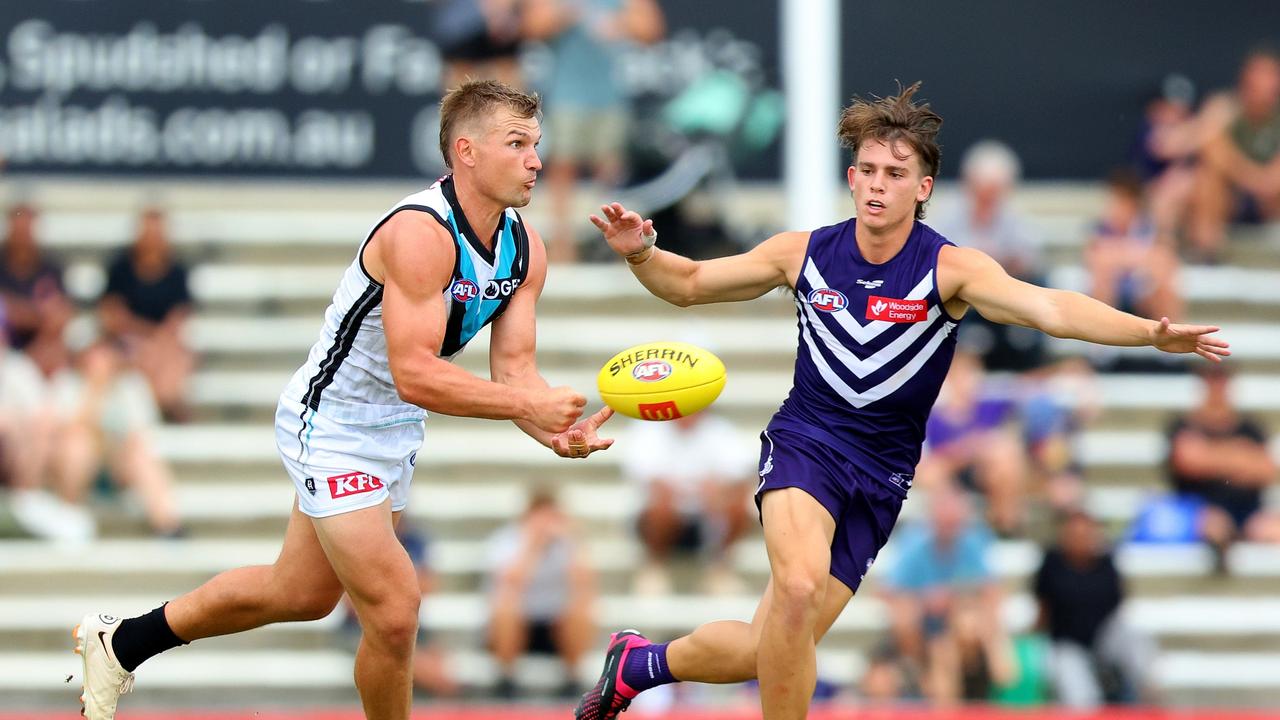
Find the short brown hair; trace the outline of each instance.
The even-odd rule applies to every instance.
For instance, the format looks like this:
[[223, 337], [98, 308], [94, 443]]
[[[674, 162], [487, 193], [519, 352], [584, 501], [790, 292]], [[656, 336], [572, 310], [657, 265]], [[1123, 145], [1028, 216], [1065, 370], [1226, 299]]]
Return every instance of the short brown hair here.
[[446, 166], [453, 168], [449, 151], [456, 129], [492, 112], [496, 108], [504, 108], [521, 118], [541, 117], [541, 98], [535, 93], [526, 93], [495, 80], [469, 80], [445, 94], [441, 101], [440, 132], [440, 149]]
[[[851, 149], [854, 159], [862, 143], [868, 140], [885, 141], [892, 150], [894, 141], [906, 142], [917, 155], [926, 176], [936, 177], [940, 169], [941, 150], [935, 139], [942, 125], [942, 118], [930, 108], [928, 103], [918, 104], [911, 101], [921, 85], [918, 81], [895, 96], [867, 100], [857, 97], [842, 111], [837, 134], [842, 146]], [[924, 202], [916, 204], [916, 219], [924, 218]]]

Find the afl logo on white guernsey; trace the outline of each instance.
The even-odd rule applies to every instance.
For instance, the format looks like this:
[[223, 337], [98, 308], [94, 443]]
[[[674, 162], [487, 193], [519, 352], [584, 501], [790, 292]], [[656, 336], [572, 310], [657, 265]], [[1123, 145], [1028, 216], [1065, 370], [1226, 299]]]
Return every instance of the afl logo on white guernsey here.
[[477, 297], [479, 293], [479, 289], [473, 281], [465, 278], [461, 278], [454, 281], [450, 288], [450, 293], [455, 300], [459, 302], [465, 303]]
[[635, 379], [642, 382], [654, 382], [659, 381], [671, 375], [673, 368], [668, 362], [661, 360], [650, 360], [639, 363], [632, 368], [632, 374]]
[[843, 309], [847, 306], [847, 299], [845, 295], [837, 290], [829, 288], [816, 288], [809, 293], [808, 301], [811, 305], [818, 310], [826, 312], [836, 312]]

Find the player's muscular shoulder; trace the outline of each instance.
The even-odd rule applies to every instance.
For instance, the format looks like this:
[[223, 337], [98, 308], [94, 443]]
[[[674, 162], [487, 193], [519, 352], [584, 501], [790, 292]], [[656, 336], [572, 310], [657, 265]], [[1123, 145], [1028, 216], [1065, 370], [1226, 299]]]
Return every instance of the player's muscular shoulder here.
[[976, 249], [950, 245], [945, 245], [939, 249], [937, 268], [938, 294], [947, 307], [948, 312], [957, 317], [967, 309], [967, 303], [959, 298], [965, 284], [978, 277], [994, 262], [989, 256]]
[[796, 287], [810, 240], [810, 231], [788, 231], [772, 236], [755, 249], [785, 276], [787, 284], [791, 287]]
[[385, 285], [389, 283], [438, 292], [452, 275], [455, 251], [452, 238], [446, 229], [427, 213], [403, 209], [380, 226], [364, 249], [362, 258], [366, 272], [376, 281]]

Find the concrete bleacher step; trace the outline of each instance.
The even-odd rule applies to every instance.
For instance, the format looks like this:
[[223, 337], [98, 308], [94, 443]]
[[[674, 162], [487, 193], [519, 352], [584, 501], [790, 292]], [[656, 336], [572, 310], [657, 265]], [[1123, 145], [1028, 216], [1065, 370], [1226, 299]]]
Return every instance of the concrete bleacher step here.
[[[357, 697], [351, 681], [352, 655], [340, 650], [207, 652], [186, 647], [138, 669], [137, 692], [127, 698], [128, 708], [200, 706], [215, 707], [227, 702], [227, 692], [234, 691], [235, 702], [274, 705], [291, 696], [304, 696], [309, 704], [354, 703]], [[1273, 681], [1280, 668], [1280, 654], [1263, 652], [1217, 652], [1177, 651], [1162, 655], [1155, 672], [1168, 700], [1180, 705], [1195, 703], [1231, 707], [1248, 706], [1273, 707], [1278, 695]], [[78, 664], [69, 652], [0, 653], [0, 691], [23, 705], [66, 706], [78, 695]], [[471, 688], [491, 688], [495, 674], [491, 658], [477, 651], [452, 651], [447, 657], [455, 677]], [[865, 657], [853, 650], [819, 648], [818, 665], [824, 677], [843, 684], [853, 684], [865, 669]], [[541, 657], [523, 660], [516, 673], [522, 687], [548, 692], [562, 683], [565, 671], [558, 661]], [[587, 683], [598, 674], [598, 655], [574, 673]], [[736, 689], [728, 686], [719, 692], [730, 693]]]
[[[538, 341], [541, 364], [552, 367], [559, 363], [547, 360], [546, 354], [600, 364], [622, 349], [644, 342], [667, 340], [689, 340], [715, 351], [730, 369], [756, 368], [766, 358], [770, 369], [787, 369], [794, 363], [796, 335], [793, 317], [720, 317], [710, 321], [694, 312], [675, 320], [664, 317], [632, 317], [621, 315], [583, 315], [541, 318], [538, 324]], [[189, 339], [194, 349], [214, 359], [230, 356], [261, 355], [280, 357], [283, 364], [290, 355], [295, 368], [319, 336], [319, 318], [256, 318], [251, 320], [240, 317], [203, 315], [192, 320]], [[1233, 361], [1254, 372], [1280, 363], [1280, 328], [1268, 323], [1241, 323], [1230, 326]], [[1050, 339], [1049, 350], [1061, 356], [1089, 356], [1097, 353], [1081, 341]], [[1151, 348], [1107, 348], [1109, 356], [1157, 358], [1159, 353]], [[468, 347], [467, 354], [483, 355], [488, 352], [489, 334], [483, 331]]]
[[[618, 461], [609, 461], [609, 468], [595, 463], [605, 462], [603, 453], [586, 462], [573, 461], [545, 468], [514, 465], [508, 462], [491, 462], [484, 458], [424, 457], [423, 469], [417, 473], [415, 483], [430, 483], [432, 478], [463, 477], [480, 482], [502, 482], [514, 480], [555, 484], [584, 483], [608, 484], [618, 482]], [[274, 484], [285, 480], [279, 456], [241, 457], [228, 453], [228, 457], [179, 460], [171, 462], [180, 485], [224, 482], [231, 478], [263, 478]], [[1162, 464], [1143, 465], [1098, 463], [1085, 468], [1085, 477], [1089, 486], [1114, 487], [1131, 492], [1145, 492], [1168, 487]]]
[[[191, 536], [206, 539], [213, 536], [280, 537], [292, 509], [295, 489], [282, 472], [270, 476], [244, 477], [231, 481], [180, 484], [174, 491], [177, 510]], [[405, 518], [428, 529], [433, 537], [470, 540], [484, 537], [522, 512], [531, 488], [537, 481], [477, 478], [458, 481], [423, 481], [413, 485]], [[644, 494], [641, 487], [619, 476], [580, 482], [558, 482], [552, 485], [565, 512], [574, 519], [586, 539], [629, 535]], [[1147, 500], [1166, 491], [1163, 487], [1130, 487], [1109, 483], [1086, 487], [1085, 504], [1094, 515], [1105, 522], [1124, 524], [1132, 520]], [[905, 502], [899, 519], [904, 521], [924, 518], [928, 506], [912, 498]], [[124, 513], [114, 507], [111, 514], [136, 527], [140, 520], [140, 512]], [[1280, 486], [1267, 491], [1268, 502], [1280, 506]], [[101, 525], [105, 535], [112, 535], [106, 522]]]
[[[1088, 399], [1100, 409], [1100, 415], [1090, 426], [1098, 429], [1140, 425], [1160, 427], [1176, 412], [1188, 410], [1198, 402], [1201, 391], [1199, 379], [1195, 375], [1104, 374], [1097, 377], [1095, 397]], [[296, 368], [279, 369], [201, 370], [192, 377], [190, 396], [196, 406], [216, 417], [216, 411], [234, 413], [237, 419], [244, 419], [250, 413], [261, 419], [273, 418], [277, 399]], [[744, 421], [754, 418], [767, 418], [788, 394], [792, 380], [791, 372], [730, 369], [726, 390], [716, 402], [716, 410]], [[1233, 380], [1233, 391], [1238, 407], [1267, 421], [1280, 424], [1280, 375], [1263, 373], [1243, 373]], [[598, 365], [588, 362], [589, 358], [581, 358], [570, 365], [542, 365], [542, 373], [552, 385], [569, 385], [594, 398]], [[469, 370], [485, 377], [488, 369], [481, 367], [478, 354], [460, 363]], [[1009, 392], [1019, 392], [1015, 385]]]
[[[87, 544], [54, 544], [38, 541], [10, 541], [0, 545], [0, 566], [5, 569], [7, 595], [41, 594], [61, 586], [66, 592], [121, 593], [130, 580], [207, 577], [232, 567], [273, 563], [280, 549], [279, 537], [258, 539], [230, 538], [165, 541], [134, 539], [106, 539]], [[1202, 546], [1158, 546], [1127, 543], [1116, 551], [1120, 570], [1137, 583], [1150, 579], [1183, 586], [1195, 580], [1205, 589], [1247, 595], [1275, 592], [1280, 582], [1280, 551], [1271, 545], [1239, 544], [1228, 553], [1231, 576], [1215, 578], [1211, 553]], [[442, 540], [432, 545], [432, 567], [442, 575], [479, 575], [487, 565], [488, 543], [484, 540]], [[584, 545], [586, 561], [598, 571], [628, 578], [643, 555], [633, 538], [619, 537], [593, 539]], [[1023, 582], [1037, 569], [1042, 556], [1040, 547], [1029, 541], [1000, 541], [993, 546], [988, 559], [995, 574], [1010, 583]], [[768, 572], [768, 560], [758, 536], [740, 542], [732, 551], [732, 563], [737, 572], [763, 580]], [[881, 567], [891, 567], [898, 549], [891, 543], [880, 556]]]
[[[191, 291], [203, 311], [228, 312], [238, 309], [251, 315], [253, 309], [267, 307], [279, 314], [318, 318], [331, 299], [338, 281], [353, 257], [354, 249], [334, 259], [335, 248], [321, 246], [300, 255], [296, 250], [284, 252], [278, 262], [226, 262], [210, 257], [191, 268]], [[674, 319], [690, 310], [675, 308], [649, 294], [622, 265], [610, 264], [551, 265], [540, 303], [541, 315], [574, 314], [589, 306], [593, 312], [632, 315], [669, 315]], [[1196, 266], [1183, 269], [1179, 282], [1188, 303], [1188, 318], [1229, 318], [1234, 322], [1271, 319], [1280, 300], [1280, 271], [1255, 267]], [[706, 317], [766, 314], [789, 318], [795, 311], [789, 293], [778, 290], [764, 300], [747, 303], [727, 303], [697, 308], [694, 312]], [[82, 258], [69, 265], [66, 276], [69, 292], [86, 303], [99, 296], [106, 280], [102, 257]], [[1088, 292], [1088, 274], [1082, 266], [1070, 264], [1054, 268], [1047, 285]]]
[[[1130, 625], [1161, 641], [1166, 635], [1184, 638], [1195, 635], [1220, 639], [1269, 637], [1280, 643], [1280, 599], [1213, 595], [1209, 597], [1146, 598], [1127, 601], [1123, 613]], [[0, 635], [7, 649], [49, 647], [66, 638], [68, 631], [86, 611], [100, 611], [128, 617], [146, 612], [169, 599], [160, 593], [78, 597], [39, 595], [0, 599]], [[750, 620], [758, 603], [758, 595], [729, 596], [681, 595], [638, 597], [627, 595], [603, 595], [597, 604], [596, 625], [602, 629], [635, 626], [653, 638], [676, 637], [704, 623], [725, 619]], [[487, 631], [489, 605], [484, 595], [476, 593], [439, 593], [427, 597], [421, 609], [421, 624], [448, 645], [480, 645]], [[271, 625], [243, 635], [202, 640], [199, 648], [222, 651], [275, 647], [286, 650], [319, 649], [334, 645], [347, 611], [340, 608], [327, 617], [317, 621]], [[867, 650], [889, 629], [889, 616], [883, 599], [870, 594], [852, 601], [828, 632], [832, 643]], [[1006, 597], [1001, 611], [1009, 633], [1031, 632], [1035, 617], [1035, 599], [1024, 591]]]
[[[316, 691], [350, 689], [351, 654], [336, 647], [337, 614], [321, 621], [273, 626], [236, 638], [211, 639], [174, 651], [138, 670], [138, 686], [153, 694], [179, 687], [197, 693], [216, 688], [235, 689], [237, 693], [264, 688]], [[48, 647], [56, 638], [22, 639], [54, 632], [68, 645], [67, 630], [86, 609], [74, 599], [47, 597], [0, 602], [0, 637], [18, 639], [0, 653], [0, 690], [53, 695], [75, 687], [80, 663], [69, 651], [23, 651], [27, 645]], [[1275, 694], [1274, 677], [1280, 658], [1277, 651], [1199, 650], [1167, 650], [1160, 657], [1155, 673], [1167, 693], [1185, 693], [1198, 690]], [[1216, 598], [1199, 601], [1181, 599], [1133, 602], [1126, 607], [1126, 615], [1141, 628], [1159, 638], [1166, 627], [1184, 634], [1188, 611], [1201, 620], [1195, 626], [1205, 634], [1274, 635], [1280, 631], [1275, 599]], [[636, 624], [655, 637], [670, 637], [711, 619], [750, 617], [755, 601], [672, 596], [652, 599], [604, 598], [600, 604], [601, 628]], [[865, 651], [886, 626], [885, 612], [879, 601], [860, 599], [851, 604], [832, 629], [829, 642], [819, 650], [819, 668], [823, 676], [844, 684], [855, 682], [865, 668]], [[478, 636], [484, 624], [483, 605], [474, 598], [442, 596], [428, 599], [422, 621], [434, 631], [465, 629]], [[494, 681], [492, 660], [484, 653], [451, 645], [449, 636], [442, 638], [451, 671], [468, 687], [487, 687]], [[525, 686], [554, 688], [565, 671], [554, 661], [523, 661], [518, 676]], [[159, 602], [157, 597], [123, 596], [99, 599], [126, 615], [144, 611]], [[1010, 598], [1004, 610], [1015, 632], [1026, 626], [1018, 620], [1031, 612], [1029, 597]], [[573, 673], [586, 683], [594, 676], [597, 654], [592, 652]], [[270, 650], [249, 643], [255, 635], [272, 640]], [[862, 639], [836, 647], [835, 640], [852, 633]], [[1196, 607], [1178, 607], [1191, 601]]]
[[[621, 460], [621, 453], [605, 451], [584, 460], [567, 461], [531, 439], [512, 424], [465, 419], [430, 426], [426, 433], [418, 471], [435, 466], [472, 462], [480, 466], [508, 465], [533, 471], [564, 467], [570, 463], [600, 467], [615, 467]], [[155, 432], [156, 447], [161, 456], [176, 462], [267, 463], [278, 458], [273, 425], [254, 426], [239, 424], [164, 426]], [[1080, 458], [1085, 465], [1134, 466], [1153, 466], [1163, 462], [1167, 442], [1159, 430], [1105, 430], [1082, 432], [1079, 439]], [[739, 443], [748, 449], [756, 446], [759, 427], [738, 427]], [[1278, 437], [1272, 444], [1274, 452], [1280, 445]], [[620, 428], [616, 435], [624, 437]]]

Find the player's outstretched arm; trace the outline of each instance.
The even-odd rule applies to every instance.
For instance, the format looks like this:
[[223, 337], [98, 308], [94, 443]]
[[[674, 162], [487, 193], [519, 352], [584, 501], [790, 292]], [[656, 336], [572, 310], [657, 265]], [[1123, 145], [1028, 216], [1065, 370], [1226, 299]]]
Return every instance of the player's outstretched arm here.
[[[536, 303], [544, 286], [546, 273], [546, 254], [541, 238], [535, 230], [526, 224], [530, 240], [528, 275], [504, 312], [492, 325], [490, 349], [490, 370], [492, 381], [515, 388], [521, 388], [536, 394], [573, 390], [567, 388], [551, 389], [539, 372], [536, 363]], [[612, 445], [614, 439], [601, 439], [597, 433], [598, 428], [612, 416], [612, 410], [607, 407], [561, 431], [550, 430], [528, 419], [514, 418], [516, 425], [533, 438], [563, 457], [582, 458], [597, 450], [604, 450]]]
[[383, 283], [382, 311], [389, 366], [401, 399], [436, 413], [492, 419], [524, 419], [549, 432], [563, 432], [580, 416], [586, 398], [566, 387], [538, 392], [484, 380], [439, 357], [447, 320], [444, 292], [452, 278], [454, 244], [439, 225], [425, 213], [399, 212], [381, 227], [364, 251], [365, 268], [374, 279]]
[[1220, 329], [1215, 326], [1172, 324], [1166, 317], [1158, 321], [1142, 318], [1120, 311], [1081, 293], [1039, 287], [1010, 277], [997, 262], [978, 250], [948, 246], [941, 249], [938, 266], [939, 287], [942, 298], [956, 298], [973, 307], [984, 317], [994, 322], [1020, 325], [1041, 330], [1055, 337], [1077, 339], [1114, 346], [1151, 346], [1170, 353], [1195, 353], [1211, 361], [1219, 361], [1230, 354], [1228, 343], [1212, 335]]
[[602, 233], [612, 249], [625, 258], [636, 277], [655, 296], [681, 307], [693, 305], [754, 299], [777, 287], [794, 285], [810, 234], [802, 232], [784, 232], [770, 238], [746, 253], [704, 261], [695, 261], [653, 246], [646, 249], [643, 236], [654, 232], [653, 223], [616, 202], [601, 207], [602, 216], [591, 215], [590, 220]]

